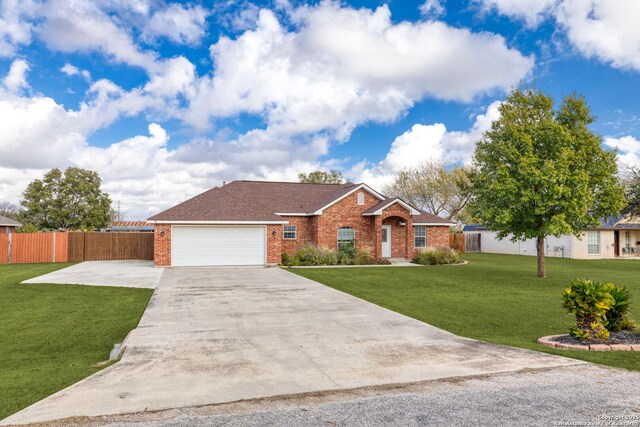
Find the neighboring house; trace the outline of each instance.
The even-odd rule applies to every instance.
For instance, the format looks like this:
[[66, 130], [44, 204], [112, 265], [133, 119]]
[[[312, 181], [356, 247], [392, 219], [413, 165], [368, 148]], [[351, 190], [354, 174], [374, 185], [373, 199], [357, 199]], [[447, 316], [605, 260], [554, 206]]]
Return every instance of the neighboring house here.
[[113, 221], [110, 227], [104, 231], [111, 232], [154, 232], [154, 226], [144, 221]]
[[155, 225], [154, 260], [156, 266], [260, 265], [280, 263], [283, 253], [291, 254], [306, 245], [337, 249], [354, 245], [357, 250], [367, 250], [379, 258], [410, 258], [419, 250], [427, 246], [448, 246], [449, 226], [454, 225], [439, 217], [419, 210], [397, 198], [387, 198], [364, 184], [318, 184], [254, 181], [234, 181], [224, 186], [214, 188], [152, 217], [147, 221]]
[[11, 233], [15, 232], [16, 228], [21, 226], [22, 224], [21, 223], [10, 218], [5, 217], [0, 215], [0, 233], [4, 234], [5, 233]]
[[[640, 255], [640, 218], [621, 217], [613, 217], [601, 222], [597, 228], [586, 229], [581, 233], [579, 238], [573, 235], [565, 235], [558, 238], [550, 236], [545, 239], [545, 255], [549, 256], [579, 259], [607, 259], [621, 257], [634, 257]], [[480, 225], [466, 225], [463, 231], [468, 238], [474, 235], [480, 235], [480, 252], [528, 255], [536, 256], [536, 239], [512, 242], [508, 237], [502, 240], [497, 240], [497, 232], [491, 231]]]

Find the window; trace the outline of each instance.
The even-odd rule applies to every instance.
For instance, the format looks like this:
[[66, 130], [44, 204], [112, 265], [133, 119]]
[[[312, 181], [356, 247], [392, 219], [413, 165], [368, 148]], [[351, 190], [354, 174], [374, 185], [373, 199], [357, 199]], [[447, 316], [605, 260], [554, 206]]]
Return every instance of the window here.
[[355, 229], [352, 227], [339, 227], [338, 230], [337, 236], [338, 250], [342, 250], [356, 246], [355, 245]]
[[422, 247], [426, 247], [426, 226], [422, 225], [416, 225], [418, 226], [414, 226], [414, 246], [417, 248]]
[[295, 240], [297, 236], [297, 229], [296, 225], [284, 225], [283, 232], [283, 238], [286, 240]]
[[625, 231], [625, 246], [626, 248], [630, 248], [631, 246], [631, 236], [630, 231]]
[[588, 249], [588, 254], [592, 255], [596, 255], [600, 254], [600, 231], [588, 231], [587, 235]]
[[365, 200], [364, 195], [364, 193], [360, 192], [359, 192], [357, 196], [357, 201], [358, 205], [364, 205]]

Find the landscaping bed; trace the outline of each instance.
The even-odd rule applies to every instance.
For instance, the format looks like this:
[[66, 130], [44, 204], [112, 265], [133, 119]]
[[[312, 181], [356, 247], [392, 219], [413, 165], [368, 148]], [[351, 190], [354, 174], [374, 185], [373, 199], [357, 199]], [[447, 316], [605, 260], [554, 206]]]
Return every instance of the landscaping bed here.
[[390, 260], [373, 257], [371, 249], [360, 249], [358, 250], [354, 247], [347, 247], [337, 251], [329, 249], [317, 247], [313, 245], [308, 245], [291, 254], [282, 254], [281, 265], [286, 267], [309, 266], [338, 266], [391, 265]]
[[[624, 344], [629, 345], [636, 344], [640, 345], [640, 333], [632, 331], [622, 331], [618, 332], [611, 332], [609, 338], [604, 340], [598, 339], [596, 338], [589, 340], [589, 344]], [[579, 345], [584, 344], [584, 341], [576, 337], [568, 335], [559, 335], [551, 338], [552, 341], [569, 344], [574, 344]]]

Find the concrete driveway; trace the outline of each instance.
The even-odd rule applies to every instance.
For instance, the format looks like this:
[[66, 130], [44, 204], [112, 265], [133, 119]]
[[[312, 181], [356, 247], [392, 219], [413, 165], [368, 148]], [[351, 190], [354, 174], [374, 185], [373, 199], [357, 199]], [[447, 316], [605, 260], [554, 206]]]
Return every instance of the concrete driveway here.
[[164, 268], [153, 268], [153, 261], [127, 260], [118, 261], [87, 261], [40, 276], [23, 281], [22, 283], [70, 284], [143, 288], [155, 288], [158, 283], [163, 272]]
[[264, 397], [392, 384], [560, 366], [581, 365], [579, 361], [461, 338], [421, 322], [387, 310], [280, 269], [166, 269], [138, 328], [132, 331], [125, 342], [126, 350], [120, 362], [5, 419], [3, 423], [23, 423], [77, 416], [98, 416], [212, 404]]

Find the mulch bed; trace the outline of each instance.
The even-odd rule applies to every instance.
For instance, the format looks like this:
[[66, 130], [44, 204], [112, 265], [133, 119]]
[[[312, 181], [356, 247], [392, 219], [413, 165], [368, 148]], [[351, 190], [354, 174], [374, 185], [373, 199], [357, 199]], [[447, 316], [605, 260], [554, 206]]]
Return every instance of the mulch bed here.
[[563, 335], [552, 338], [549, 340], [566, 344], [580, 345], [591, 344], [624, 344], [629, 345], [640, 344], [640, 334], [632, 331], [623, 331], [619, 332], [611, 332], [609, 339], [605, 340], [594, 339], [587, 341], [568, 335]]

